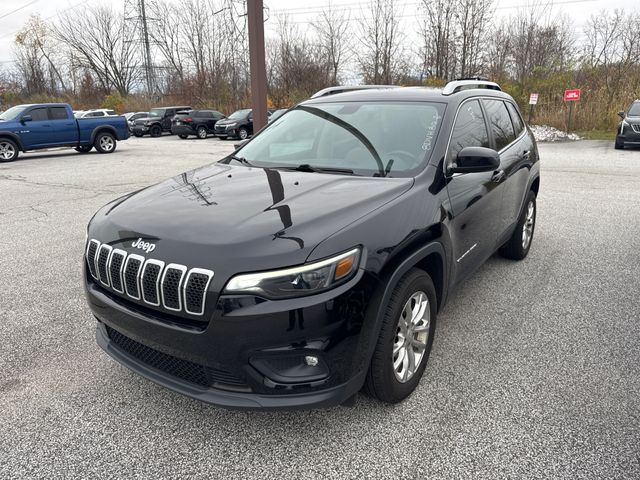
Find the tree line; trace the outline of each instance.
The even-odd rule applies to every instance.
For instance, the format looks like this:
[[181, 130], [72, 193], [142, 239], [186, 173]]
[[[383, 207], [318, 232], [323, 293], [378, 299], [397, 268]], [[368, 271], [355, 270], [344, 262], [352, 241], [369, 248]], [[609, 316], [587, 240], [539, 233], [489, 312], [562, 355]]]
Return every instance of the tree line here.
[[[294, 17], [274, 12], [268, 22], [275, 25], [275, 35], [268, 36], [266, 46], [269, 101], [275, 107], [288, 107], [327, 86], [343, 83], [391, 84], [439, 86], [454, 78], [483, 76], [500, 83], [525, 109], [530, 92], [541, 94], [534, 121], [563, 128], [566, 116], [562, 95], [565, 88], [583, 88], [583, 100], [576, 110], [575, 125], [581, 129], [608, 129], [616, 123], [615, 113], [636, 97], [640, 86], [640, 11], [602, 10], [577, 30], [569, 18], [544, 0], [508, 15], [497, 16], [495, 0], [425, 0], [408, 5], [396, 0], [371, 0], [360, 8], [328, 7], [319, 9], [311, 22], [297, 22]], [[48, 20], [33, 15], [14, 38], [14, 63], [0, 70], [0, 105], [57, 98], [71, 102], [77, 108], [102, 106], [130, 110], [144, 109], [156, 103], [178, 103], [213, 107], [227, 112], [250, 104], [247, 24], [243, 4], [233, 0], [148, 0], [148, 39], [154, 58], [152, 92], [148, 92], [147, 71], [144, 67], [140, 25], [113, 8], [105, 5], [87, 8], [81, 15], [68, 15]], [[417, 19], [418, 28], [407, 28], [403, 18]]]

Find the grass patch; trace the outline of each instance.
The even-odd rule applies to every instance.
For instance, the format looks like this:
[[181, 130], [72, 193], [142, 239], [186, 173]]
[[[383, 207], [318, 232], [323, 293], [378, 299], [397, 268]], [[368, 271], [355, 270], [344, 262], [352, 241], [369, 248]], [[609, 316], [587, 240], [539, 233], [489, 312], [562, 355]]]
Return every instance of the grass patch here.
[[585, 131], [575, 131], [581, 138], [592, 140], [607, 140], [614, 141], [616, 135], [615, 131], [590, 130]]

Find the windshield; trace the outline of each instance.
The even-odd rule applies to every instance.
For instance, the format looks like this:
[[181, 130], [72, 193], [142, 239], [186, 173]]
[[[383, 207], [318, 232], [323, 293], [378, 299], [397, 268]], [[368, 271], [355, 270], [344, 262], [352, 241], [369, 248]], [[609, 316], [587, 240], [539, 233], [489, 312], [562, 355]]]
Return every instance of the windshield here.
[[629, 109], [628, 114], [630, 116], [640, 116], [640, 102], [634, 102]]
[[250, 112], [252, 110], [248, 109], [242, 109], [244, 110], [239, 110], [235, 112], [228, 117], [228, 119], [232, 120], [236, 120], [245, 118]]
[[27, 107], [23, 106], [16, 106], [9, 109], [0, 115], [0, 120], [12, 120], [18, 117]]
[[163, 117], [164, 113], [164, 109], [151, 109], [149, 113], [149, 117]]
[[436, 139], [445, 106], [439, 103], [413, 102], [346, 102], [303, 105], [296, 107], [274, 121], [259, 135], [234, 154], [254, 165], [262, 167], [296, 167], [307, 165], [321, 169], [346, 169], [360, 175], [412, 176], [428, 159]]

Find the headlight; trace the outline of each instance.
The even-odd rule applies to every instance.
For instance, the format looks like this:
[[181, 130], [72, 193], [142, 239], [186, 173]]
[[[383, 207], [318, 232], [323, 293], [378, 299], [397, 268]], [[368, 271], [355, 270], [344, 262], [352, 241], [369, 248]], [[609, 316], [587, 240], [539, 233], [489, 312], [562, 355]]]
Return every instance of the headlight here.
[[237, 126], [239, 124], [237, 123], [232, 123], [227, 125], [226, 124], [226, 128], [233, 128]]
[[309, 295], [319, 293], [344, 283], [353, 277], [357, 271], [360, 259], [361, 251], [359, 247], [333, 257], [306, 265], [281, 270], [257, 273], [237, 275], [230, 280], [223, 292], [229, 294], [250, 294], [271, 299], [278, 299]]

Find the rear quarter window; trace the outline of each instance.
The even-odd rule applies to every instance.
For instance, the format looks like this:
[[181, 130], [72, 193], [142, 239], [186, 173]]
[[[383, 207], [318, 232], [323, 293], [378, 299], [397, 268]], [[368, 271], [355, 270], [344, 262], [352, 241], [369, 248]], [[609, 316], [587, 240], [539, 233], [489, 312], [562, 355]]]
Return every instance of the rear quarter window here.
[[494, 138], [496, 144], [495, 147], [498, 152], [514, 141], [516, 137], [509, 113], [505, 104], [502, 100], [483, 99], [489, 122]]

